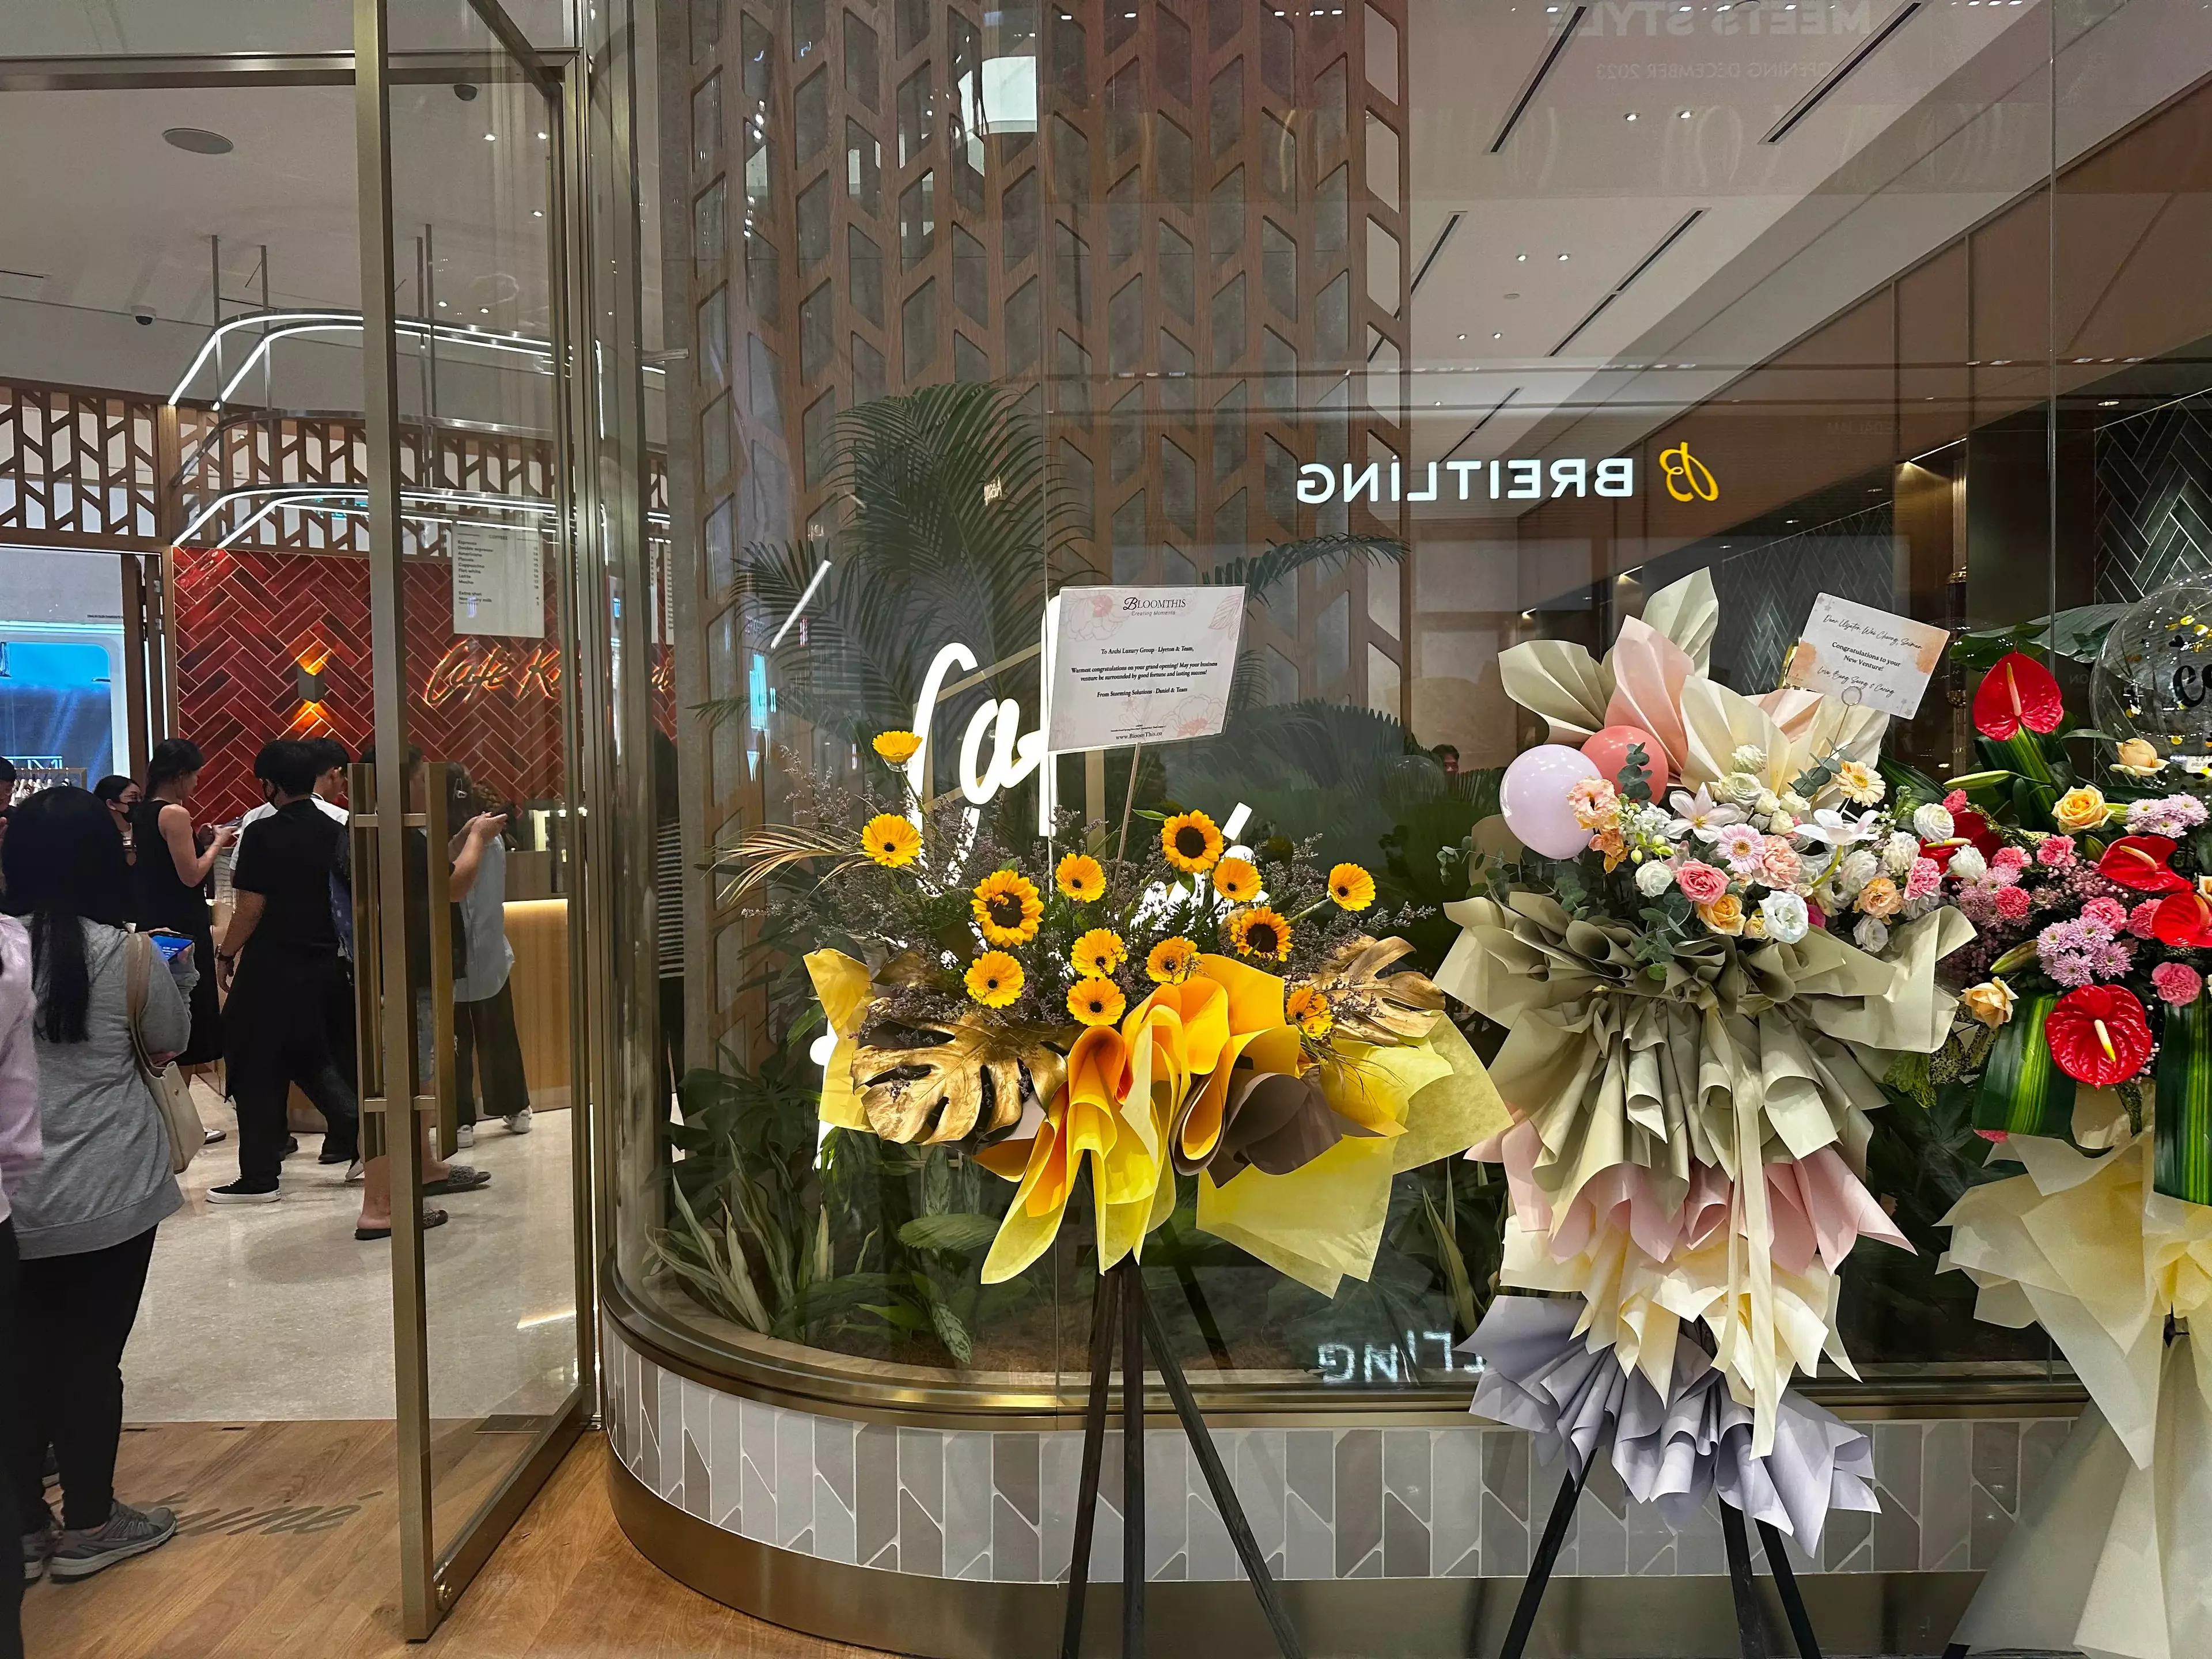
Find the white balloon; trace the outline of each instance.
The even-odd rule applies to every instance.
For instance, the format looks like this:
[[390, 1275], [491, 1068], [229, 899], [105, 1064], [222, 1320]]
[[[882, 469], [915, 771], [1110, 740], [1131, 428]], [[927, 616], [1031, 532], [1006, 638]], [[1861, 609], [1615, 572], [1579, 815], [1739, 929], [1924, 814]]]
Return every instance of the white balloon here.
[[1528, 848], [1550, 859], [1572, 858], [1586, 849], [1591, 835], [1576, 821], [1567, 795], [1575, 782], [1601, 777], [1600, 768], [1578, 749], [1548, 743], [1521, 753], [1507, 768], [1500, 786], [1500, 809], [1509, 830]]

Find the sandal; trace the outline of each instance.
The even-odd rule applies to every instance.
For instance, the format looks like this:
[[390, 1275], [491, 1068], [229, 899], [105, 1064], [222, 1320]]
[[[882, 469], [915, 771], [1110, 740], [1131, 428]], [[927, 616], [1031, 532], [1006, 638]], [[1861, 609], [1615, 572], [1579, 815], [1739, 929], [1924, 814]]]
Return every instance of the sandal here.
[[[391, 1229], [388, 1225], [382, 1228], [370, 1228], [356, 1226], [354, 1236], [359, 1242], [373, 1242], [390, 1239]], [[423, 1212], [422, 1217], [422, 1227], [426, 1231], [446, 1224], [449, 1218], [443, 1209], [430, 1209]]]
[[470, 1192], [489, 1185], [492, 1179], [491, 1172], [464, 1164], [449, 1164], [447, 1176], [438, 1181], [425, 1182], [420, 1190], [426, 1194], [447, 1194]]

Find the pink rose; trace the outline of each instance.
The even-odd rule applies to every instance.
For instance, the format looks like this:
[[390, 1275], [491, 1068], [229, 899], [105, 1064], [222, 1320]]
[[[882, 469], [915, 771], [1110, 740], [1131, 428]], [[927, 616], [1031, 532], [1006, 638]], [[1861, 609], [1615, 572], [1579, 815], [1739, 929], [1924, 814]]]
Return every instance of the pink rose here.
[[1918, 899], [1932, 896], [1939, 890], [1942, 874], [1941, 866], [1932, 859], [1923, 857], [1916, 859], [1908, 873], [1905, 890], [1908, 899]]
[[1763, 839], [1759, 871], [1767, 885], [1778, 889], [1788, 889], [1796, 881], [1801, 867], [1800, 855], [1785, 837], [1769, 835]]
[[2039, 862], [2050, 868], [2064, 868], [2072, 865], [2075, 858], [2075, 846], [2072, 837], [2063, 836], [2050, 836], [2039, 845], [2036, 856]]
[[1990, 869], [2018, 871], [2026, 868], [2029, 862], [2027, 852], [2017, 847], [2007, 846], [2001, 848], [1988, 860]]
[[1944, 797], [1942, 804], [1946, 811], [1954, 815], [1966, 809], [1969, 804], [1967, 796], [1963, 790], [1954, 789]]
[[2004, 886], [1997, 889], [1995, 896], [1996, 907], [1999, 915], [2006, 920], [2016, 921], [2026, 917], [2031, 909], [2030, 896], [2025, 890], [2017, 886]]
[[2154, 937], [2155, 917], [2162, 900], [2153, 898], [2136, 904], [2130, 914], [2126, 924], [2127, 931], [2139, 938], [2147, 939]]
[[2160, 1000], [2171, 1006], [2182, 1006], [2195, 1001], [2204, 986], [2203, 977], [2197, 969], [2183, 963], [2170, 961], [2160, 963], [2152, 969], [2151, 977], [2154, 988]]
[[2081, 913], [2083, 919], [2099, 922], [2117, 931], [2127, 924], [2128, 914], [2125, 907], [2118, 901], [2108, 896], [2100, 896], [2090, 900], [2084, 905]]
[[1729, 878], [1725, 872], [1705, 862], [1691, 859], [1675, 867], [1675, 883], [1686, 898], [1697, 904], [1708, 904], [1715, 902], [1728, 891]]
[[1819, 905], [1808, 900], [1807, 905], [1809, 924], [1813, 928], [1826, 928], [1828, 918], [1826, 914]]

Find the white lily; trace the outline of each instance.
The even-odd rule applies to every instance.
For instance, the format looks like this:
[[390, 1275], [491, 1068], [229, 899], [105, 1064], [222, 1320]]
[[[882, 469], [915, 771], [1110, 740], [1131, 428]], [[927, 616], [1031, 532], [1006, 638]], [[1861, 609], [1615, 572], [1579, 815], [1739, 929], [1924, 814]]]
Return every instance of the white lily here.
[[1707, 844], [1716, 842], [1723, 827], [1744, 821], [1745, 813], [1735, 805], [1715, 802], [1706, 787], [1701, 787], [1693, 794], [1679, 789], [1670, 793], [1668, 804], [1675, 816], [1666, 830], [1669, 838], [1678, 841], [1693, 833]]
[[1820, 808], [1796, 825], [1793, 833], [1802, 841], [1841, 848], [1871, 838], [1877, 832], [1880, 813], [1869, 812], [1856, 818], [1836, 808]]

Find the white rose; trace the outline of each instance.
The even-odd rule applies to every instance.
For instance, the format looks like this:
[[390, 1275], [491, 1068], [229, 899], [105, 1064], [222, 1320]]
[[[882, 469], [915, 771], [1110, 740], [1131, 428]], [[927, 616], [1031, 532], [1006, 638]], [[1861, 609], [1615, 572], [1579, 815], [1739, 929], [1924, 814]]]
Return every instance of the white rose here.
[[1879, 872], [1880, 862], [1875, 854], [1864, 848], [1854, 849], [1844, 858], [1833, 878], [1838, 890], [1847, 896], [1856, 894]]
[[1854, 939], [1860, 948], [1870, 954], [1878, 954], [1887, 945], [1890, 930], [1881, 920], [1870, 915], [1863, 915], [1854, 930]]
[[1731, 756], [1730, 765], [1733, 771], [1740, 773], [1760, 773], [1765, 769], [1768, 757], [1765, 750], [1755, 745], [1747, 744], [1736, 747]]
[[1795, 943], [1803, 939], [1809, 930], [1809, 915], [1804, 900], [1792, 891], [1771, 891], [1761, 901], [1760, 912], [1768, 938], [1785, 944]]
[[1950, 839], [1955, 832], [1955, 823], [1950, 812], [1940, 805], [1930, 804], [1918, 807], [1912, 817], [1912, 829], [1923, 841], [1940, 842]]
[[1798, 818], [1802, 818], [1810, 811], [1810, 805], [1808, 801], [1793, 790], [1784, 790], [1779, 797], [1779, 803], [1784, 811]]
[[1768, 832], [1778, 836], [1788, 836], [1796, 828], [1796, 820], [1787, 811], [1777, 811], [1770, 813], [1765, 823]]
[[1948, 866], [1948, 873], [1960, 881], [1976, 881], [1987, 875], [1987, 863], [1982, 853], [1976, 847], [1967, 846], [1960, 848], [1954, 853]]
[[1674, 872], [1664, 863], [1655, 860], [1643, 864], [1637, 871], [1636, 884], [1640, 892], [1647, 897], [1656, 898], [1664, 893], [1674, 883]]
[[1753, 811], [1760, 816], [1770, 816], [1779, 810], [1779, 799], [1771, 790], [1762, 790], [1753, 805]]
[[1884, 871], [1893, 877], [1906, 875], [1919, 855], [1920, 848], [1917, 839], [1911, 834], [1900, 831], [1893, 833], [1885, 845], [1881, 856]]
[[1716, 787], [1731, 802], [1739, 805], [1746, 805], [1756, 800], [1765, 787], [1759, 778], [1747, 772], [1732, 771], [1719, 781]]

